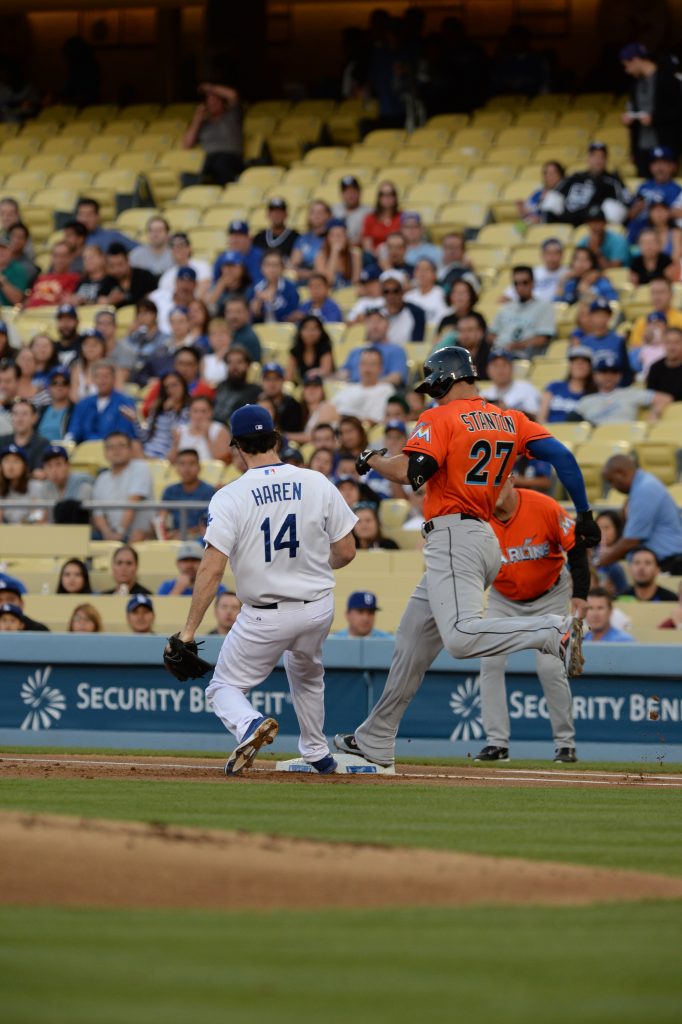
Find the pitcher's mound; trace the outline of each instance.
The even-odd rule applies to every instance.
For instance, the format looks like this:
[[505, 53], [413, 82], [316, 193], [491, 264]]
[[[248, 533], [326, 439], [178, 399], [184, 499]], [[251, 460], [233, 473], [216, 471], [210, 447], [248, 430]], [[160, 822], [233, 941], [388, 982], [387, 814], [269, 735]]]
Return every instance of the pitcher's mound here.
[[609, 901], [682, 898], [682, 880], [641, 873], [428, 850], [327, 843], [269, 836], [57, 816], [0, 813], [1, 846], [0, 902], [20, 904], [243, 909], [457, 905], [477, 903], [580, 905]]

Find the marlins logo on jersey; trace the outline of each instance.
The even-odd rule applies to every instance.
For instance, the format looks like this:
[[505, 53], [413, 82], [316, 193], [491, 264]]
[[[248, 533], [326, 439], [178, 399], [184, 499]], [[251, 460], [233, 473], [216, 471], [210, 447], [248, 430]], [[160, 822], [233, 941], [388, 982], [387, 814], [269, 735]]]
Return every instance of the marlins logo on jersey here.
[[410, 441], [419, 440], [429, 443], [431, 442], [431, 425], [420, 421], [409, 438]]

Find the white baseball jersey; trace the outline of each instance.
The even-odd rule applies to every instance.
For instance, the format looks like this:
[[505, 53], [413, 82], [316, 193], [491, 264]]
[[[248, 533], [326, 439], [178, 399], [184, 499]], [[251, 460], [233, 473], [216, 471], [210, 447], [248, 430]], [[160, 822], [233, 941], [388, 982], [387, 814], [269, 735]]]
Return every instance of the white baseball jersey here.
[[209, 503], [208, 525], [203, 539], [230, 558], [235, 577], [238, 598], [245, 604], [264, 605], [281, 601], [316, 601], [328, 594], [335, 585], [334, 576], [329, 564], [330, 545], [347, 535], [358, 520], [334, 486], [321, 473], [284, 464], [249, 469], [242, 477], [217, 491]]

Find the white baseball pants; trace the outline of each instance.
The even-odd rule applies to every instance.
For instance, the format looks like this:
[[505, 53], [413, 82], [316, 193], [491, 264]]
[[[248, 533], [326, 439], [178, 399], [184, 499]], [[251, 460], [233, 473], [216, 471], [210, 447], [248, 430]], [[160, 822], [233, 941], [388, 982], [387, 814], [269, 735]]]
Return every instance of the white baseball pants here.
[[245, 604], [223, 643], [213, 677], [206, 690], [215, 712], [225, 726], [240, 742], [250, 724], [257, 715], [246, 694], [269, 676], [282, 655], [300, 731], [299, 751], [307, 761], [316, 761], [328, 755], [329, 749], [324, 733], [324, 670], [322, 660], [322, 647], [332, 625], [334, 610], [332, 593], [316, 601], [308, 603], [298, 601], [280, 602], [276, 609], [258, 609]]

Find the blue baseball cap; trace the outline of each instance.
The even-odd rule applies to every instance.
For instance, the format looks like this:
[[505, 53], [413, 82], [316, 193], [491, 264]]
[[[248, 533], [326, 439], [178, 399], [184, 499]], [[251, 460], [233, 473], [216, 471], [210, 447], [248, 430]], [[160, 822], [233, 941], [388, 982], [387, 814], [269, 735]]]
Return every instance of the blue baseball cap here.
[[667, 318], [665, 314], [659, 311], [654, 311], [649, 313], [647, 317], [647, 323], [667, 323]]
[[623, 62], [638, 58], [645, 58], [649, 56], [649, 52], [644, 44], [635, 42], [623, 46], [619, 52], [619, 60]]
[[28, 456], [24, 448], [12, 443], [4, 447], [0, 452], [0, 459], [9, 453], [20, 457], [28, 466]]
[[10, 591], [19, 595], [21, 595], [27, 592], [27, 588], [21, 581], [16, 578], [6, 574], [0, 574], [0, 591]]
[[235, 411], [230, 418], [230, 430], [232, 435], [231, 446], [240, 438], [275, 430], [271, 414], [263, 407], [251, 404], [247, 404]]
[[249, 235], [249, 227], [247, 221], [236, 219], [230, 222], [226, 231], [230, 234], [240, 234]]
[[197, 281], [197, 275], [194, 269], [190, 266], [186, 266], [178, 269], [177, 274], [177, 280], [186, 280]]
[[56, 318], [64, 316], [69, 316], [78, 319], [76, 307], [71, 304], [62, 304], [58, 306], [56, 314]]
[[382, 272], [380, 267], [377, 263], [373, 263], [362, 269], [359, 277], [360, 283], [367, 283], [373, 281], [378, 281]]
[[326, 226], [326, 230], [328, 231], [333, 228], [336, 227], [346, 228], [346, 221], [344, 218], [336, 217], [332, 217], [327, 221]]
[[71, 378], [70, 372], [67, 366], [59, 365], [51, 369], [48, 374], [48, 382], [50, 382], [57, 377], [62, 377], [68, 382], [70, 382]]
[[606, 143], [602, 141], [598, 140], [593, 140], [588, 147], [588, 152], [591, 152], [599, 150], [604, 152], [608, 152], [608, 147]]
[[501, 358], [513, 363], [513, 357], [511, 353], [504, 349], [499, 349], [494, 349], [489, 353], [488, 360], [488, 364], [495, 359]]
[[240, 253], [228, 251], [221, 254], [216, 261], [216, 269], [220, 270], [224, 266], [229, 266], [244, 265], [244, 258]]
[[0, 615], [10, 614], [17, 618], [24, 625], [26, 621], [26, 618], [21, 608], [13, 603], [5, 603], [0, 606]]
[[347, 605], [347, 610], [369, 610], [373, 612], [381, 610], [377, 604], [377, 598], [374, 593], [366, 591], [357, 591], [351, 593], [348, 598]]
[[612, 310], [610, 302], [604, 298], [597, 298], [590, 304], [589, 311], [590, 313], [599, 312], [606, 312], [611, 314]]
[[105, 343], [107, 342], [104, 336], [98, 329], [94, 328], [90, 328], [84, 331], [83, 330], [81, 337], [84, 339], [89, 337], [93, 337], [98, 339]]
[[177, 305], [173, 306], [169, 313], [169, 317], [178, 312], [188, 316], [188, 308], [185, 306]]
[[154, 608], [152, 600], [150, 596], [145, 594], [136, 594], [131, 597], [127, 603], [126, 608], [126, 612], [129, 613], [139, 607], [145, 607], [150, 609], [150, 611], [154, 612]]
[[68, 463], [69, 459], [68, 452], [62, 445], [52, 444], [47, 448], [46, 448], [42, 456], [42, 462], [43, 466], [47, 462], [55, 458], [64, 458]]
[[407, 427], [405, 421], [393, 419], [386, 422], [384, 430], [387, 432], [390, 430], [396, 430], [405, 435], [407, 435]]
[[404, 224], [408, 222], [414, 222], [421, 225], [422, 221], [421, 215], [415, 211], [406, 211], [401, 214], [400, 223]]
[[268, 362], [262, 366], [262, 374], [263, 376], [268, 373], [274, 373], [283, 379], [285, 376], [285, 371], [281, 364], [274, 362]]
[[657, 146], [650, 151], [650, 161], [659, 160], [664, 160], [672, 162], [676, 162], [676, 157], [672, 149], [667, 146]]
[[604, 355], [599, 359], [594, 368], [598, 372], [608, 372], [621, 373], [621, 368], [618, 357], [614, 354], [608, 354]]

